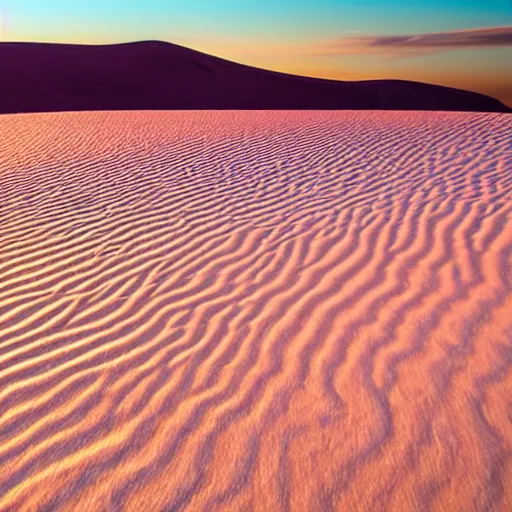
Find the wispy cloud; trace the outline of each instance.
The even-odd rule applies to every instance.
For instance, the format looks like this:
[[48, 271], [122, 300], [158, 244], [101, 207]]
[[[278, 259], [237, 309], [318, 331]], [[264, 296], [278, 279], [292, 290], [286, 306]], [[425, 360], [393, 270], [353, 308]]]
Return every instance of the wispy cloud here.
[[447, 32], [437, 33], [430, 33], [418, 35], [375, 37], [371, 42], [371, 46], [417, 47], [441, 48], [450, 47], [477, 47], [500, 46], [507, 46], [512, 45], [512, 26], [506, 27], [499, 27]]
[[314, 44], [312, 53], [319, 54], [374, 53], [390, 53], [395, 54], [439, 51], [460, 48], [482, 48], [512, 46], [512, 26], [505, 26], [501, 27], [483, 28], [456, 31], [432, 33], [401, 35], [345, 35], [336, 40]]

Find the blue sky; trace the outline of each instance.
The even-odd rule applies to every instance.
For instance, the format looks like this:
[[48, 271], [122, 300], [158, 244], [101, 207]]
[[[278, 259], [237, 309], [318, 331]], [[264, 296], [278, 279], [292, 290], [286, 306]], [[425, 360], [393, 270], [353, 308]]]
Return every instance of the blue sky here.
[[65, 31], [65, 26], [90, 30], [92, 40], [101, 37], [108, 39], [109, 33], [98, 34], [113, 28], [128, 40], [152, 30], [156, 33], [165, 32], [172, 36], [173, 31], [193, 35], [192, 31], [205, 29], [210, 34], [226, 35], [234, 38], [261, 36], [271, 41], [288, 37], [297, 38], [323, 35], [327, 36], [346, 31], [359, 31], [375, 33], [403, 33], [411, 30], [425, 32], [461, 29], [512, 24], [512, 0], [432, 0], [428, 1], [372, 0], [242, 0], [126, 0], [122, 2], [110, 0], [0, 0], [0, 4], [8, 12], [11, 35], [34, 32], [51, 36], [52, 29], [57, 33]]
[[[457, 31], [512, 26], [512, 0], [432, 0], [428, 1], [370, 0], [128, 0], [122, 2], [109, 0], [0, 0], [1, 26], [0, 39], [7, 41], [42, 41], [88, 43], [110, 43], [148, 39], [159, 39], [177, 43], [233, 60], [263, 67], [301, 74], [345, 79], [391, 77], [417, 79], [468, 88], [487, 88], [490, 93], [509, 90], [512, 101], [512, 73], [507, 70], [512, 59], [512, 46], [501, 38], [499, 44], [473, 45], [459, 45], [455, 48], [436, 48], [424, 51], [399, 48], [392, 52], [376, 52], [371, 38], [404, 34], [413, 36], [444, 32], [456, 32], [452, 36], [460, 40]], [[315, 48], [331, 41], [338, 41], [339, 54], [318, 55]], [[369, 37], [357, 51], [350, 41], [348, 47], [355, 51], [345, 51], [345, 37]]]

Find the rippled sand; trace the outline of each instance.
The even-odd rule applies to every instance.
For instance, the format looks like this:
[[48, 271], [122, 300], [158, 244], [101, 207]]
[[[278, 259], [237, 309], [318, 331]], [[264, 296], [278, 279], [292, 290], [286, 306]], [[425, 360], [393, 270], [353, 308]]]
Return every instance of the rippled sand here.
[[493, 114], [338, 112], [122, 112], [0, 116], [0, 509], [4, 511], [110, 510], [153, 511], [330, 511], [512, 511], [512, 115]]

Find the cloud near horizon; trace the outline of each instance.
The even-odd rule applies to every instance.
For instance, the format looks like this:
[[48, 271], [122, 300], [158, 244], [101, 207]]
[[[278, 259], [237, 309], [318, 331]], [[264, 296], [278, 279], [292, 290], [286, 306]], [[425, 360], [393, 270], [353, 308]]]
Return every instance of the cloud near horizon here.
[[400, 35], [370, 35], [344, 36], [335, 41], [319, 43], [313, 45], [311, 53], [318, 55], [329, 55], [353, 53], [390, 53], [394, 55], [423, 52], [429, 52], [463, 48], [483, 48], [512, 46], [512, 26], [502, 26], [504, 27], [481, 28], [446, 32]]

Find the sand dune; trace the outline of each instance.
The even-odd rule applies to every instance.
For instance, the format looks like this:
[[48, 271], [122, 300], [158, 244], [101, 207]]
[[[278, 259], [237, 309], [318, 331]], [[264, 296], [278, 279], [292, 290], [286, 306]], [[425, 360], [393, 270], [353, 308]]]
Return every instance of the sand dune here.
[[512, 510], [512, 116], [491, 114], [348, 112], [113, 112], [0, 116], [0, 374], [0, 511], [112, 510], [263, 511], [465, 511]]
[[37, 43], [0, 43], [0, 113], [125, 110], [160, 110], [245, 109], [250, 110], [345, 109], [498, 112], [512, 114], [512, 109], [495, 99], [482, 94], [437, 85], [401, 80], [337, 81], [297, 76], [260, 69], [232, 62], [176, 45], [159, 41], [142, 41], [115, 45], [80, 45]]

